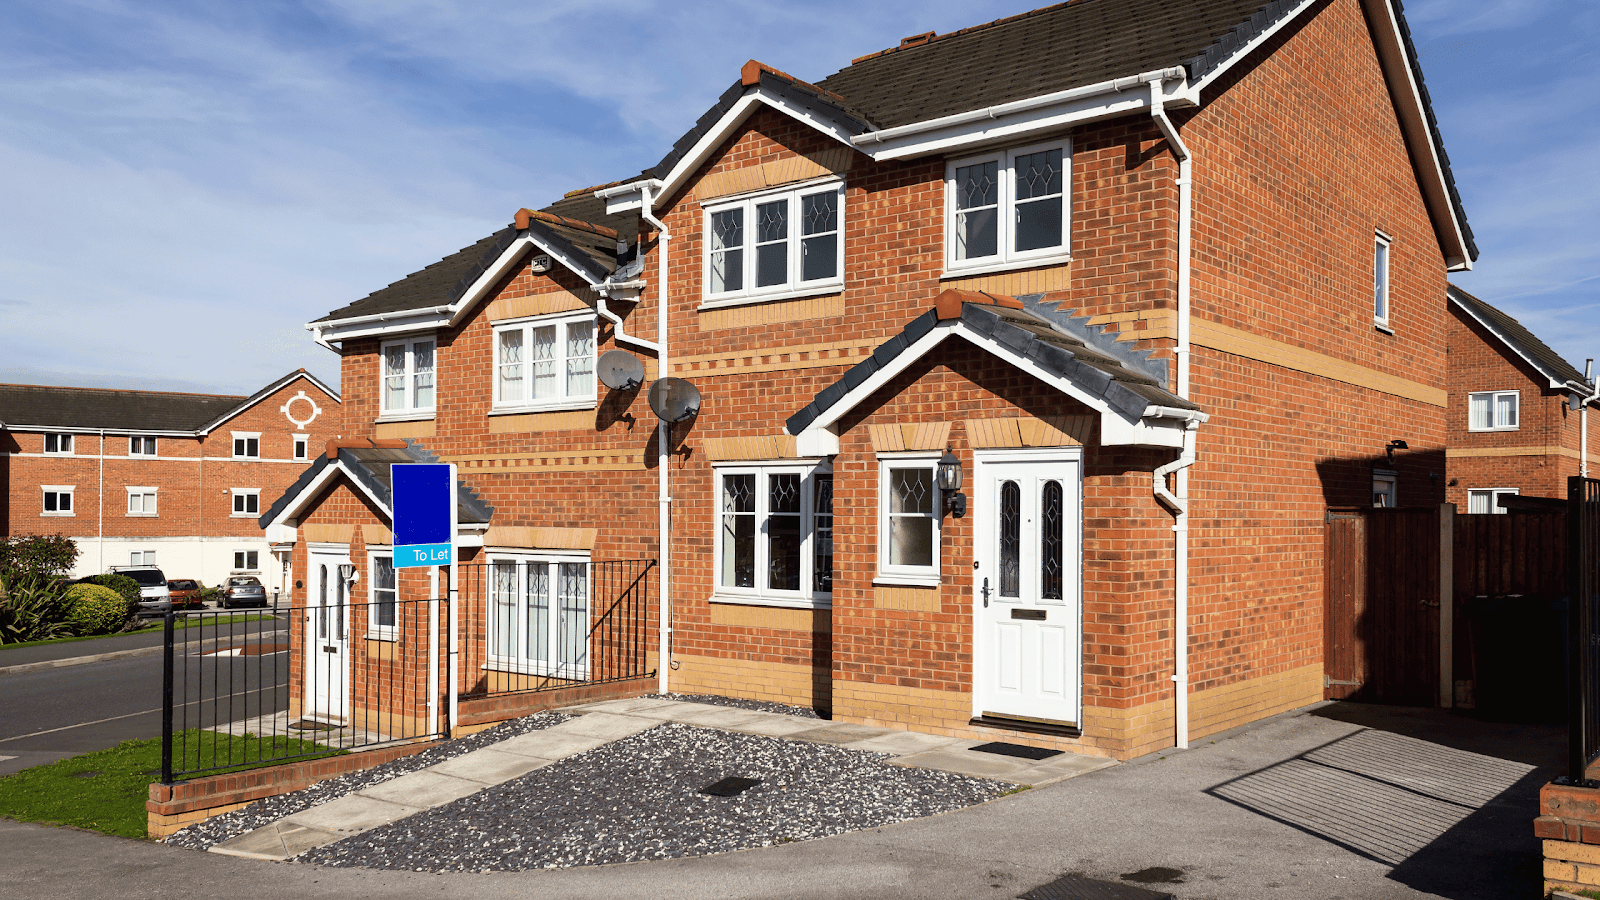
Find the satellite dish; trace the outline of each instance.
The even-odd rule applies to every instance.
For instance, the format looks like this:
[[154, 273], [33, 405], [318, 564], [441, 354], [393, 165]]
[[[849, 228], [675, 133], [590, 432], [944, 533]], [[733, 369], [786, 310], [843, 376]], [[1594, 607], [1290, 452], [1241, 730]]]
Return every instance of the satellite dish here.
[[653, 412], [662, 420], [671, 423], [685, 420], [697, 415], [701, 405], [701, 395], [697, 388], [687, 380], [669, 377], [659, 379], [652, 384], [648, 393], [648, 402]]
[[633, 355], [623, 350], [613, 349], [601, 354], [596, 362], [598, 379], [609, 388], [617, 390], [630, 390], [643, 384], [644, 368], [641, 362]]

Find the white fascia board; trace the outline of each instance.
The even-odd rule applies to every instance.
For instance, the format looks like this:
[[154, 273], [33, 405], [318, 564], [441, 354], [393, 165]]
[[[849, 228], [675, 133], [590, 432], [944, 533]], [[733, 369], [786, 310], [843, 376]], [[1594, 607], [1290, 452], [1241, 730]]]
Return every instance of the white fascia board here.
[[434, 307], [424, 310], [397, 311], [373, 321], [345, 324], [340, 322], [320, 323], [308, 327], [325, 342], [340, 341], [369, 337], [380, 337], [437, 330], [447, 325], [449, 321], [448, 307]]
[[1508, 349], [1546, 378], [1551, 389], [1565, 389], [1570, 384], [1553, 372], [1539, 360], [1524, 352], [1500, 329], [1493, 323], [1480, 316], [1471, 307], [1456, 300], [1453, 290], [1447, 290], [1450, 302], [1467, 314], [1493, 335]]
[[1192, 85], [1196, 95], [1228, 71], [1237, 63], [1246, 58], [1259, 47], [1271, 40], [1286, 27], [1295, 22], [1301, 14], [1316, 4], [1320, 0], [1301, 0], [1297, 7], [1247, 43], [1235, 49], [1229, 57]]
[[48, 434], [68, 434], [90, 436], [148, 436], [178, 439], [196, 439], [199, 433], [191, 431], [151, 430], [137, 429], [103, 428], [92, 426], [57, 426], [10, 422], [0, 422], [0, 428], [16, 432]]
[[1399, 23], [1391, 0], [1362, 0], [1370, 20], [1379, 26], [1373, 30], [1378, 54], [1396, 106], [1396, 112], [1413, 153], [1425, 200], [1431, 209], [1442, 210], [1443, 216], [1433, 216], [1436, 226], [1453, 245], [1443, 248], [1447, 271], [1467, 271], [1473, 266], [1461, 224], [1449, 195], [1449, 188], [1427, 119], [1421, 95], [1402, 41]]
[[218, 428], [224, 423], [262, 402], [273, 394], [300, 379], [307, 380], [338, 402], [341, 398], [338, 393], [307, 372], [298, 371], [279, 379], [222, 416], [194, 433], [203, 436]]
[[334, 460], [308, 485], [272, 520], [267, 524], [267, 528], [286, 524], [288, 520], [297, 520], [304, 511], [340, 474], [346, 475], [348, 482], [369, 499], [384, 515], [392, 520], [392, 512], [384, 502], [365, 487], [362, 481], [349, 473], [342, 465], [342, 461]]
[[451, 307], [452, 313], [447, 323], [451, 328], [460, 324], [470, 310], [532, 249], [537, 249], [576, 274], [592, 288], [599, 283], [592, 279], [570, 254], [546, 245], [530, 231], [512, 242], [494, 262]]

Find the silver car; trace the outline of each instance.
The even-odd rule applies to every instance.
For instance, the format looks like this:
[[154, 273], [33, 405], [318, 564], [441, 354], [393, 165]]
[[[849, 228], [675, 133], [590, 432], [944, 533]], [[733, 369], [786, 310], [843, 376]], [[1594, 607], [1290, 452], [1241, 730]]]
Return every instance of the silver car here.
[[265, 589], [257, 577], [251, 576], [231, 576], [220, 586], [222, 593], [218, 604], [223, 608], [248, 607], [264, 607], [268, 605]]

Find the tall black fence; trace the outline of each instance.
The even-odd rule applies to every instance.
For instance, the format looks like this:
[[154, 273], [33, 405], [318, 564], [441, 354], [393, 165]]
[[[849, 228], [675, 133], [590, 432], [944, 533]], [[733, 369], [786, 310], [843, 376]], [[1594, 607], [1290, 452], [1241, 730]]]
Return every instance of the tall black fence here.
[[1585, 784], [1588, 768], [1600, 755], [1600, 480], [1575, 476], [1569, 478], [1568, 547], [1570, 633], [1569, 670], [1571, 681], [1569, 688], [1569, 777], [1574, 783]]

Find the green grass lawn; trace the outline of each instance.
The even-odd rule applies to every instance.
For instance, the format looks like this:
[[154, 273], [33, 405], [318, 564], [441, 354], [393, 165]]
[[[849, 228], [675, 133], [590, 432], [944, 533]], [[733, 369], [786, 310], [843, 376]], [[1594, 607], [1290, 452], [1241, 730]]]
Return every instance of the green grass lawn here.
[[[183, 629], [195, 627], [207, 627], [273, 620], [276, 616], [259, 614], [238, 614], [236, 615], [209, 617], [183, 617], [175, 620], [175, 629]], [[12, 648], [97, 640], [127, 634], [144, 634], [160, 631], [165, 625], [158, 621], [156, 625], [127, 632], [119, 632], [114, 634], [59, 638], [53, 639], [0, 645], [0, 652]]]
[[[146, 839], [148, 784], [160, 779], [161, 739], [122, 742], [119, 746], [0, 776], [0, 816], [27, 822], [78, 827], [124, 837]], [[307, 740], [283, 736], [267, 738], [254, 736], [235, 737], [214, 732], [193, 730], [174, 735], [175, 769], [194, 769], [217, 761], [238, 763], [210, 774], [262, 767], [262, 760], [302, 754], [308, 759], [345, 753]]]

